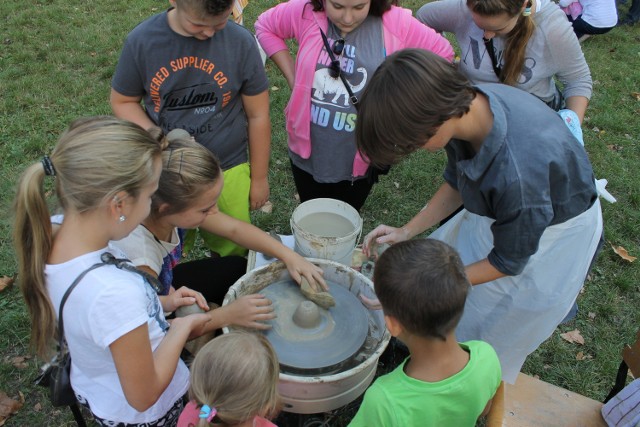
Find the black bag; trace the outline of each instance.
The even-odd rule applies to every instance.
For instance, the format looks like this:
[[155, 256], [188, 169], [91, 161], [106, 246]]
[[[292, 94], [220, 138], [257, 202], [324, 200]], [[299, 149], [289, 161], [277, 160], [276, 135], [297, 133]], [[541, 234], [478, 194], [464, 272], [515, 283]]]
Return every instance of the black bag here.
[[67, 350], [63, 353], [59, 352], [50, 362], [43, 367], [40, 374], [34, 382], [38, 385], [49, 388], [50, 394], [50, 400], [53, 406], [58, 407], [71, 405], [76, 403], [76, 399], [75, 394], [71, 386], [70, 378], [71, 358]]

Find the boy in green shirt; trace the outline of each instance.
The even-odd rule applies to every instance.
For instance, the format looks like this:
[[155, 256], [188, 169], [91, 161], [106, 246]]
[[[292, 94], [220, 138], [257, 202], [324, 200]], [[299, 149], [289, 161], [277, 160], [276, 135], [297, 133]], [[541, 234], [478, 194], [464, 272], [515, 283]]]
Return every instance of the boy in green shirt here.
[[482, 341], [456, 342], [455, 329], [462, 315], [467, 293], [471, 287], [466, 277], [464, 267], [455, 249], [445, 243], [432, 239], [416, 239], [395, 244], [385, 251], [376, 263], [374, 278], [375, 291], [383, 309], [386, 325], [391, 334], [406, 344], [411, 355], [394, 371], [377, 379], [367, 391], [359, 411], [348, 426], [474, 426], [478, 418], [487, 413], [501, 380], [501, 369], [496, 353], [490, 345]]

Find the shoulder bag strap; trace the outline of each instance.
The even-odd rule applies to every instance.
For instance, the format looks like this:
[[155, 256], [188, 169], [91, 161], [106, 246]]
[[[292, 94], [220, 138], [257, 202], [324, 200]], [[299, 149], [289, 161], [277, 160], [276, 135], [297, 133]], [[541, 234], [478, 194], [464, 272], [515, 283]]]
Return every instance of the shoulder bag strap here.
[[64, 353], [64, 349], [66, 346], [66, 342], [64, 338], [63, 310], [65, 304], [68, 298], [73, 290], [86, 275], [89, 272], [93, 270], [102, 266], [106, 265], [108, 263], [103, 261], [104, 262], [97, 263], [91, 266], [79, 274], [64, 294], [60, 303], [59, 310], [58, 329], [59, 353]]
[[101, 262], [91, 266], [78, 275], [78, 276], [66, 291], [63, 296], [59, 308], [58, 330], [59, 346], [59, 354], [63, 354], [66, 346], [66, 342], [64, 338], [63, 309], [68, 298], [73, 290], [86, 275], [86, 274], [95, 269], [107, 265], [114, 265], [119, 269], [135, 273], [143, 277], [148, 284], [158, 293], [162, 287], [158, 279], [146, 272], [142, 271], [131, 265], [129, 260], [125, 258], [117, 258], [108, 252], [104, 252], [101, 256]]
[[[350, 101], [354, 106], [357, 110], [359, 101], [353, 92], [343, 73], [340, 71], [339, 75], [348, 93]], [[335, 57], [331, 48], [330, 47], [327, 37], [320, 27], [321, 34], [325, 48], [332, 62], [336, 61]]]
[[491, 39], [487, 39], [483, 37], [483, 41], [485, 45], [486, 51], [490, 58], [494, 72], [498, 78], [501, 83], [502, 81], [502, 68], [498, 65], [492, 38]]

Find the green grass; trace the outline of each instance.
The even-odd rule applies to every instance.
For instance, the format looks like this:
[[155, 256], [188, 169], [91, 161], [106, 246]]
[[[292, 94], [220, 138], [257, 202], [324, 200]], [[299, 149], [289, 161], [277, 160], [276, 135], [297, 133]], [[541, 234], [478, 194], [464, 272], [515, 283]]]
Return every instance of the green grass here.
[[[16, 179], [25, 167], [50, 151], [60, 133], [72, 119], [81, 116], [110, 113], [108, 102], [110, 81], [124, 37], [139, 21], [167, 7], [169, 2], [151, 0], [127, 1], [34, 0], [29, 2], [3, 0], [0, 6], [0, 195], [0, 275], [15, 275], [16, 263], [11, 243], [11, 205]], [[603, 203], [606, 239], [613, 245], [625, 247], [631, 255], [640, 256], [640, 175], [637, 171], [640, 163], [640, 102], [634, 93], [640, 92], [640, 25], [616, 28], [607, 35], [591, 38], [582, 45], [595, 82], [594, 93], [584, 126], [585, 142], [597, 176], [609, 180], [608, 189], [619, 199], [617, 204]], [[630, 264], [618, 257], [607, 243], [579, 300], [580, 312], [576, 320], [563, 326], [526, 361], [524, 372], [598, 400], [605, 398], [613, 382], [623, 343], [632, 341], [640, 325], [640, 260]], [[24, 370], [13, 367], [11, 357], [28, 355], [29, 321], [18, 291], [15, 287], [0, 293], [0, 388], [13, 398], [24, 393], [25, 403], [21, 410], [7, 421], [8, 426], [73, 425], [68, 411], [51, 408], [42, 390], [32, 385], [39, 363], [32, 357]], [[381, 222], [401, 226], [421, 208], [441, 182], [444, 154], [417, 153], [380, 179], [362, 211], [365, 233]], [[286, 137], [282, 113], [289, 97], [289, 90], [273, 63], [267, 62], [267, 69], [271, 82], [271, 107], [273, 127], [273, 150], [270, 177], [274, 209], [272, 214], [254, 213], [254, 223], [263, 228], [289, 234], [289, 217], [296, 204], [286, 148]], [[278, 2], [274, 0], [251, 0], [245, 15], [246, 25], [251, 28], [257, 14]], [[585, 339], [584, 347], [565, 342], [558, 334], [576, 328], [580, 330]], [[334, 417], [330, 425], [344, 425], [349, 417]], [[422, 4], [415, 0], [404, 5], [415, 10]], [[575, 360], [579, 350], [591, 358]]]

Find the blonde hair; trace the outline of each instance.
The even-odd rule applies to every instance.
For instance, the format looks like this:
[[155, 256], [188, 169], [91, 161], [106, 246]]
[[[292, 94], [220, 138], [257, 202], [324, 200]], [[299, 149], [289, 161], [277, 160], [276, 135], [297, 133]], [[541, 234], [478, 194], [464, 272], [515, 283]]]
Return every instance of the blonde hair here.
[[[191, 207], [195, 200], [207, 189], [214, 185], [221, 176], [221, 171], [219, 162], [213, 153], [203, 146], [192, 140], [188, 134], [184, 135], [171, 131], [164, 140], [165, 147], [162, 154], [163, 165], [158, 188], [152, 198], [151, 217], [157, 217], [182, 212]], [[160, 214], [160, 207], [163, 205], [167, 206]]]
[[473, 12], [483, 16], [494, 16], [505, 14], [511, 18], [518, 16], [517, 22], [514, 28], [506, 37], [506, 43], [503, 55], [503, 65], [501, 74], [499, 78], [501, 82], [512, 86], [516, 85], [524, 64], [527, 45], [535, 29], [535, 23], [533, 19], [533, 15], [525, 16], [522, 13], [523, 0], [467, 0], [467, 6]]
[[[62, 209], [83, 213], [93, 210], [123, 190], [133, 197], [137, 197], [141, 188], [148, 184], [153, 177], [153, 161], [160, 153], [160, 146], [147, 132], [135, 124], [108, 116], [101, 116], [75, 120], [61, 136], [50, 156], [55, 172], [55, 193]], [[56, 332], [56, 316], [45, 285], [44, 269], [53, 244], [50, 215], [43, 188], [45, 173], [43, 163], [39, 162], [27, 168], [19, 181], [15, 203], [14, 241], [19, 264], [19, 283], [32, 321], [31, 344], [36, 353], [43, 358], [49, 357]]]
[[[217, 410], [217, 414], [212, 422], [227, 426], [239, 424], [258, 416], [271, 419], [276, 416], [280, 408], [280, 400], [277, 390], [279, 374], [279, 364], [274, 350], [263, 334], [238, 331], [234, 331], [217, 337], [205, 345], [198, 353], [191, 367], [189, 398], [199, 406], [206, 405]], [[203, 418], [197, 426], [202, 427], [211, 425]]]

